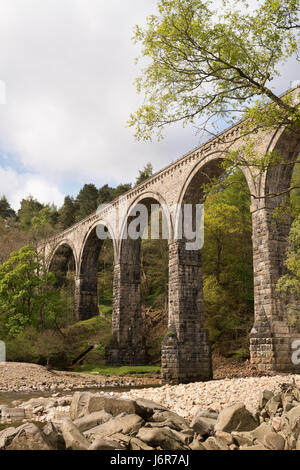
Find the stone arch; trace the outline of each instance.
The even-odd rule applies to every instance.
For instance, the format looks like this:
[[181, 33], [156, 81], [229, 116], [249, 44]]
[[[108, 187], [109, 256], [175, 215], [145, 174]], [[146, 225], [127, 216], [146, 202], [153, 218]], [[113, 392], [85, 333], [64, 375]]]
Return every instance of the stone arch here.
[[124, 236], [124, 232], [126, 229], [126, 225], [129, 217], [135, 207], [139, 204], [144, 202], [149, 212], [150, 212], [150, 206], [152, 203], [160, 205], [166, 218], [167, 223], [168, 227], [169, 239], [172, 239], [174, 235], [174, 227], [172, 215], [169, 209], [166, 199], [160, 194], [152, 191], [148, 191], [139, 195], [132, 201], [130, 203], [124, 215], [123, 219], [120, 224], [120, 231], [119, 229], [120, 237], [120, 242], [118, 246], [118, 256], [122, 255], [121, 254], [122, 241]]
[[77, 257], [75, 247], [71, 241], [67, 239], [63, 239], [58, 243], [52, 251], [48, 258], [47, 263], [48, 270], [56, 275], [58, 283], [60, 287], [63, 283], [67, 273], [70, 269], [75, 272], [76, 277], [78, 264]]
[[[168, 238], [173, 237], [173, 228], [170, 214], [165, 214], [167, 210], [167, 205], [164, 199], [160, 194], [152, 192], [142, 193], [130, 203], [120, 227], [120, 237], [118, 255], [117, 261], [115, 265], [114, 290], [113, 329], [113, 340], [107, 352], [107, 359], [109, 364], [141, 364], [145, 363], [145, 350], [143, 334], [143, 324], [141, 312], [140, 269], [140, 260], [141, 238], [134, 239], [127, 235], [127, 228], [131, 221], [137, 217], [133, 214], [138, 204], [142, 204], [146, 207], [149, 216], [151, 208], [151, 204], [159, 204], [167, 219], [168, 231]], [[148, 223], [148, 219], [144, 223]]]
[[77, 318], [81, 320], [87, 319], [98, 314], [98, 263], [99, 257], [103, 244], [104, 240], [99, 237], [98, 227], [102, 226], [107, 233], [108, 238], [113, 240], [114, 257], [116, 252], [116, 243], [114, 231], [109, 223], [103, 219], [93, 224], [86, 233], [82, 244], [79, 259], [78, 274], [76, 280], [75, 309]]

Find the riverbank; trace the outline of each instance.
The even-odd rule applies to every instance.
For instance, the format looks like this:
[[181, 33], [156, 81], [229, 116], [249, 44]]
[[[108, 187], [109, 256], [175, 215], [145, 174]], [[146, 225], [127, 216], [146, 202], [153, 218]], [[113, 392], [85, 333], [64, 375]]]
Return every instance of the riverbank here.
[[0, 393], [10, 392], [27, 393], [39, 391], [42, 392], [68, 392], [83, 389], [91, 389], [107, 387], [126, 387], [159, 385], [160, 381], [159, 377], [133, 377], [103, 376], [90, 374], [86, 373], [48, 370], [42, 366], [34, 364], [7, 362], [0, 365]]

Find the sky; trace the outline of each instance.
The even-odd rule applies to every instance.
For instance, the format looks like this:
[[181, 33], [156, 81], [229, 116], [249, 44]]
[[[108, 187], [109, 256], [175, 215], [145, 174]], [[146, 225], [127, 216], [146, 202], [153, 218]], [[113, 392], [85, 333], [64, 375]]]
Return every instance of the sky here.
[[[200, 144], [199, 137], [192, 126], [183, 129], [180, 124], [172, 127], [166, 131], [164, 140], [160, 142], [136, 142], [133, 137], [134, 131], [126, 125], [129, 115], [137, 109], [143, 98], [136, 93], [134, 81], [140, 70], [133, 61], [140, 51], [131, 39], [135, 24], [144, 25], [147, 15], [156, 12], [156, 0], [0, 0], [0, 197], [5, 194], [14, 209], [18, 210], [21, 199], [31, 195], [41, 202], [62, 205], [65, 195], [69, 194], [75, 197], [85, 183], [94, 183], [98, 188], [107, 183], [114, 186], [120, 183], [134, 182], [140, 170], [150, 161], [156, 172]], [[292, 82], [300, 78], [300, 74], [291, 60], [282, 70], [282, 77], [276, 81], [277, 91], [282, 92], [289, 88]], [[5, 86], [5, 101], [3, 96]]]

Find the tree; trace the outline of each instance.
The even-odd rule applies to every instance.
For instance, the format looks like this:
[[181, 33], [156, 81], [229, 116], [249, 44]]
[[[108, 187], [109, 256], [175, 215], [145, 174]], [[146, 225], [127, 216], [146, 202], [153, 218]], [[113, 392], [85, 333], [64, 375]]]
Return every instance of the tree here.
[[75, 202], [76, 214], [76, 221], [79, 221], [91, 214], [97, 209], [98, 191], [94, 184], [85, 184], [79, 193], [77, 197]]
[[277, 284], [277, 289], [281, 294], [282, 298], [287, 301], [288, 309], [287, 309], [289, 321], [291, 325], [300, 319], [299, 307], [300, 287], [300, 215], [293, 221], [288, 239], [288, 246], [285, 263], [288, 272], [280, 278]]
[[15, 212], [11, 207], [5, 196], [3, 196], [0, 200], [0, 217], [2, 217], [4, 219], [12, 218], [16, 216]]
[[44, 265], [42, 257], [38, 255], [33, 247], [28, 245], [15, 252], [12, 253], [7, 261], [0, 265], [0, 317], [5, 319], [5, 328], [9, 337], [14, 337], [23, 332], [26, 327], [33, 326], [36, 328], [45, 328], [47, 321], [51, 321], [55, 319], [61, 308], [59, 293], [54, 289], [55, 279], [54, 275], [48, 272]]
[[247, 183], [241, 171], [236, 171], [235, 173], [221, 176], [219, 185], [214, 187], [206, 194], [205, 211], [205, 228], [204, 246], [202, 254], [202, 264], [206, 321], [210, 334], [210, 338], [216, 347], [222, 352], [230, 353], [242, 350], [247, 354], [248, 344], [247, 337], [253, 323], [253, 281], [252, 242], [251, 237], [252, 233], [251, 216], [249, 208], [250, 204], [250, 197], [247, 191]]
[[151, 176], [153, 175], [153, 167], [151, 163], [147, 163], [144, 167], [144, 169], [143, 170], [139, 170], [139, 175], [136, 180], [136, 185], [140, 184]]
[[61, 228], [65, 229], [71, 226], [75, 223], [75, 210], [74, 199], [68, 195], [67, 195], [64, 200], [64, 205], [60, 208], [59, 212], [58, 223], [63, 227]]
[[237, 120], [247, 119], [250, 126], [245, 132], [252, 132], [258, 128], [270, 127], [298, 123], [300, 119], [299, 106], [294, 105], [290, 96], [279, 97], [271, 88], [271, 81], [279, 75], [278, 68], [286, 60], [297, 53], [297, 42], [299, 35], [299, 0], [259, 0], [257, 10], [250, 12], [244, 0], [224, 0], [225, 8], [213, 10], [213, 3], [208, 0], [160, 0], [158, 4], [158, 14], [149, 16], [145, 29], [136, 25], [134, 41], [142, 45], [142, 56], [147, 64], [141, 77], [136, 80], [137, 92], [144, 92], [145, 100], [141, 107], [130, 116], [129, 125], [135, 127], [137, 139], [150, 139], [154, 131], [161, 137], [164, 126], [180, 121], [184, 124], [194, 123], [211, 134], [215, 132], [212, 126], [208, 126], [212, 119], [221, 118], [231, 124]]
[[24, 229], [29, 230], [31, 227], [33, 217], [38, 216], [39, 213], [45, 206], [31, 196], [29, 196], [25, 199], [22, 199], [20, 207], [17, 214], [21, 225]]

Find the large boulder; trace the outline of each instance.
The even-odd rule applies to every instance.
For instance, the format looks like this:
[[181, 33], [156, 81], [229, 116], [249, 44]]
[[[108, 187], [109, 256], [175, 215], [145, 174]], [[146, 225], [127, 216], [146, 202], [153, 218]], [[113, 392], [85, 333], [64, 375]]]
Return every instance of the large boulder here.
[[144, 420], [139, 416], [134, 414], [128, 415], [121, 415], [114, 418], [100, 425], [90, 429], [83, 434], [88, 437], [91, 436], [98, 435], [103, 438], [114, 434], [119, 433], [130, 435], [135, 435], [144, 424]]
[[254, 439], [258, 441], [258, 443], [264, 444], [265, 436], [268, 434], [272, 433], [274, 430], [271, 424], [263, 422], [256, 428], [250, 432]]
[[32, 423], [28, 423], [23, 425], [16, 429], [16, 433], [11, 433], [9, 437], [6, 440], [5, 449], [8, 450], [54, 450], [54, 448], [49, 441], [46, 436], [36, 425]]
[[184, 418], [173, 412], [167, 411], [155, 411], [151, 418], [149, 419], [148, 424], [153, 423], [154, 423], [154, 427], [158, 425], [158, 423], [162, 423], [163, 426], [167, 426], [173, 429], [175, 429], [179, 431], [183, 431], [190, 430], [191, 428], [188, 422]]
[[218, 415], [216, 413], [212, 414], [208, 412], [206, 413], [201, 410], [196, 413], [196, 414], [194, 418], [191, 423], [191, 427], [192, 427], [194, 431], [203, 436], [212, 436], [214, 433], [214, 431], [217, 420]]
[[66, 450], [86, 450], [90, 447], [90, 443], [79, 430], [70, 419], [65, 419], [62, 423], [61, 427], [62, 433], [65, 443]]
[[65, 450], [65, 442], [60, 429], [52, 422], [48, 422], [43, 428], [43, 433], [44, 433], [51, 444], [56, 450]]
[[162, 411], [166, 409], [160, 405], [150, 401], [141, 399], [137, 400], [130, 400], [112, 397], [106, 394], [93, 394], [89, 392], [75, 392], [70, 407], [70, 415], [73, 420], [77, 419], [97, 411], [103, 410], [115, 417], [122, 413], [131, 414], [136, 414], [145, 419], [147, 419], [152, 416], [155, 411]]
[[82, 432], [86, 431], [97, 426], [102, 424], [108, 421], [112, 418], [112, 415], [103, 410], [99, 411], [97, 411], [90, 414], [74, 420], [74, 423], [78, 429]]
[[10, 442], [17, 433], [17, 429], [14, 427], [9, 427], [0, 432], [0, 450], [6, 449], [5, 448], [5, 446]]
[[90, 444], [89, 450], [108, 450], [112, 451], [115, 450], [127, 450], [129, 447], [125, 445], [119, 441], [110, 439], [105, 439], [100, 436], [97, 436], [91, 445]]
[[264, 436], [264, 444], [267, 449], [272, 450], [284, 450], [285, 446], [285, 439], [279, 434], [272, 432], [268, 433]]
[[175, 435], [174, 431], [167, 427], [157, 428], [142, 427], [139, 431], [136, 437], [142, 441], [153, 447], [159, 447], [163, 450], [182, 450], [189, 448], [185, 445], [184, 445], [177, 435]]
[[250, 431], [256, 428], [259, 424], [252, 414], [248, 411], [243, 403], [239, 403], [223, 409], [219, 414], [215, 427], [215, 431], [222, 431], [226, 432], [239, 431]]

